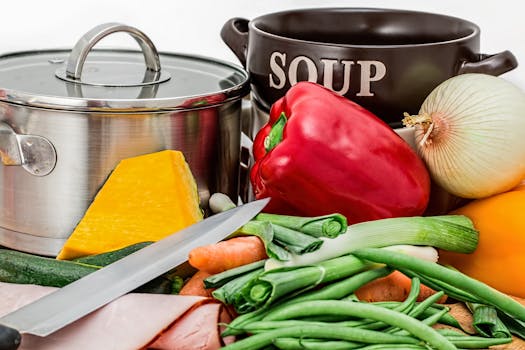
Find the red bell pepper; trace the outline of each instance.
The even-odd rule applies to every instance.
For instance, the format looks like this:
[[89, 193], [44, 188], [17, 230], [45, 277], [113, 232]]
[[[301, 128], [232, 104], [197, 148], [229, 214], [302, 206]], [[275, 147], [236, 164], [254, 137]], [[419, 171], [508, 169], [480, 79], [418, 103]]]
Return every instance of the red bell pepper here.
[[300, 82], [287, 91], [285, 96], [272, 105], [269, 121], [257, 134], [253, 146], [255, 162], [250, 175], [256, 198], [272, 197], [264, 211], [282, 214], [312, 216], [338, 212], [346, 216], [349, 223], [354, 223], [382, 218], [421, 215], [429, 202], [430, 178], [425, 165], [412, 148], [385, 123], [373, 114], [355, 103], [315, 83]]

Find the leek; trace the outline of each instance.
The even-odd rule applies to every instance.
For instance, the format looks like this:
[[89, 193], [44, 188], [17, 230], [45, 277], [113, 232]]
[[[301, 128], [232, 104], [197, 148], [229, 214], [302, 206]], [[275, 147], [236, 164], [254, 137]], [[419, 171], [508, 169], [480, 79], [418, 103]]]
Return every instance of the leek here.
[[478, 233], [473, 226], [472, 222], [466, 216], [458, 215], [447, 215], [443, 216], [423, 217], [404, 217], [383, 219], [359, 223], [348, 226], [346, 233], [340, 235], [333, 239], [321, 238], [324, 242], [317, 252], [300, 255], [292, 254], [287, 261], [281, 261], [274, 259], [269, 259], [265, 266], [266, 270], [289, 266], [311, 265], [323, 260], [329, 259], [351, 253], [359, 248], [379, 248], [394, 245], [403, 245], [430, 246], [450, 251], [465, 253], [473, 252], [477, 246], [478, 238]]

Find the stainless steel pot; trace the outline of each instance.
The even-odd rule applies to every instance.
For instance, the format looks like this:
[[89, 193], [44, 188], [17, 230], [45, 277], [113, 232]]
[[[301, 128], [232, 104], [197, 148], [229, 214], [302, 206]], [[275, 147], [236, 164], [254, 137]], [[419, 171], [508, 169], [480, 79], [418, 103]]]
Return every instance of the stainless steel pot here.
[[[0, 165], [0, 245], [43, 255], [55, 256], [82, 216], [106, 178], [121, 159], [166, 149], [177, 149], [183, 152], [196, 179], [203, 207], [211, 193], [218, 191], [226, 193], [235, 201], [239, 194], [239, 168], [241, 100], [248, 92], [248, 75], [242, 68], [210, 58], [168, 53], [158, 53], [150, 39], [136, 28], [116, 23], [99, 25], [82, 37], [72, 50], [53, 50], [14, 53], [0, 56], [0, 156], [4, 166]], [[129, 33], [138, 43], [142, 50], [92, 50], [93, 46], [104, 37], [115, 32]]]

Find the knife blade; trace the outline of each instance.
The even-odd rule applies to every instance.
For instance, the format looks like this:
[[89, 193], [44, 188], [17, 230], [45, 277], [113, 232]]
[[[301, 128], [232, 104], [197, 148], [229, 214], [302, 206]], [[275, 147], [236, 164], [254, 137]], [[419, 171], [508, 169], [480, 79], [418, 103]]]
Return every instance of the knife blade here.
[[253, 218], [265, 207], [270, 199], [266, 198], [248, 203], [209, 217], [131, 254], [43, 297], [15, 311], [0, 318], [0, 350], [15, 349], [19, 346], [22, 334], [26, 333], [44, 337], [60, 329], [119, 297], [185, 262], [190, 251], [197, 247], [218, 242], [225, 238]]

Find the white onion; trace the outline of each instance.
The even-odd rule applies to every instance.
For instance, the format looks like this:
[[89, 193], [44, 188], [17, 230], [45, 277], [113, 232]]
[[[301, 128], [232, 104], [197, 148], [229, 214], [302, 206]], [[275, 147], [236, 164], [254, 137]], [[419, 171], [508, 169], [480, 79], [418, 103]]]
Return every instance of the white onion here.
[[415, 125], [415, 137], [417, 150], [427, 167], [434, 181], [450, 193], [463, 198], [482, 198], [509, 190], [521, 182], [525, 177], [525, 92], [503, 78], [474, 73], [461, 75], [448, 79], [433, 90], [425, 100], [417, 116], [406, 116], [404, 123], [408, 126]]

